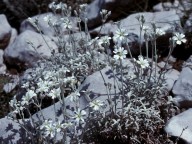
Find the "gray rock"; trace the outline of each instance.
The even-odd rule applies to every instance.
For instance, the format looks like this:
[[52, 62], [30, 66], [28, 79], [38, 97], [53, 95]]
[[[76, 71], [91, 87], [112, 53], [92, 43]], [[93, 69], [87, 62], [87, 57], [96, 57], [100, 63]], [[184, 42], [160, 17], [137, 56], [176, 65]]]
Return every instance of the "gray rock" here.
[[168, 70], [165, 74], [166, 87], [168, 91], [171, 91], [176, 80], [179, 78], [180, 72], [174, 69], [172, 69]]
[[[51, 22], [54, 23], [58, 21], [60, 17], [58, 14], [57, 16], [52, 13], [43, 13], [45, 14], [41, 14], [36, 16], [34, 16], [30, 18], [34, 21], [36, 18], [38, 22], [38, 26], [41, 31], [44, 35], [51, 36], [56, 36], [56, 33], [53, 28], [49, 26], [48, 22], [44, 20], [44, 16], [45, 18], [48, 14], [51, 18]], [[24, 20], [21, 24], [20, 31], [23, 32], [27, 30], [36, 31], [34, 32], [39, 32], [28, 20], [27, 18], [26, 20]], [[72, 24], [74, 32], [78, 30], [77, 25], [77, 19], [75, 17], [71, 17]], [[63, 27], [61, 31], [63, 32], [61, 33], [66, 33], [67, 35], [67, 30]]]
[[[165, 69], [164, 68], [167, 70], [171, 69], [172, 67], [172, 65], [168, 64], [167, 65], [166, 62], [162, 61], [158, 63], [157, 62], [157, 66], [161, 69]], [[165, 66], [165, 65], [166, 63], [166, 67]]]
[[168, 2], [161, 2], [159, 3], [154, 6], [153, 5], [153, 9], [155, 12], [166, 11], [173, 10], [175, 6], [175, 1], [174, 3]]
[[[43, 37], [39, 34], [35, 32], [28, 30], [19, 35], [12, 44], [8, 46], [5, 50], [4, 57], [5, 60], [8, 64], [13, 65], [19, 66], [23, 64], [28, 67], [33, 66], [34, 64], [39, 58], [44, 57], [50, 57], [51, 55], [51, 51], [54, 50], [57, 52], [57, 46], [53, 40], [48, 37], [44, 35], [43, 36]], [[32, 44], [28, 44], [28, 42], [32, 43], [34, 47], [34, 48], [30, 45]], [[45, 38], [46, 42], [44, 40]], [[49, 44], [49, 48], [48, 46]]]
[[0, 17], [0, 49], [3, 49], [7, 47], [9, 43], [11, 37], [11, 33], [12, 29], [7, 20], [6, 16], [3, 14], [1, 14]]
[[186, 67], [188, 67], [192, 69], [192, 54], [183, 64], [183, 68]]
[[[173, 24], [175, 24], [176, 23], [180, 25], [180, 19], [176, 13], [175, 11], [166, 11], [162, 12], [155, 12], [153, 13], [149, 12], [139, 13], [133, 14], [124, 19], [123, 19], [119, 21], [120, 25], [120, 27], [126, 29], [128, 33], [132, 33], [137, 35], [139, 38], [140, 32], [140, 28], [138, 20], [137, 21], [136, 17], [142, 15], [144, 16], [146, 25], [150, 25], [152, 21], [153, 22], [156, 22], [156, 26], [164, 30], [165, 31], [171, 31], [172, 29]], [[102, 26], [102, 30], [101, 27], [99, 27], [89, 32], [94, 33], [99, 33], [99, 30], [100, 32], [100, 34], [105, 35], [112, 33], [114, 34], [117, 29], [118, 29], [117, 25], [115, 25], [112, 23], [107, 23]], [[142, 39], [143, 41], [143, 37], [142, 35]], [[101, 32], [100, 30], [101, 29]]]
[[12, 44], [15, 40], [18, 35], [18, 33], [16, 29], [14, 28], [12, 28], [10, 41], [9, 40], [9, 45], [8, 46]]
[[[106, 84], [111, 84], [111, 93], [113, 93], [114, 95], [115, 89], [114, 91], [113, 86], [114, 80], [112, 70], [108, 67], [107, 67], [105, 68], [100, 71], [98, 71], [87, 77], [86, 79], [80, 87], [79, 89], [84, 90], [88, 89], [92, 91], [93, 93], [98, 94], [105, 96], [107, 96], [107, 92], [106, 87], [104, 83], [104, 80]], [[102, 76], [103, 74], [103, 78]]]
[[188, 109], [188, 110], [183, 112], [176, 116], [172, 117], [166, 125], [165, 130], [169, 135], [179, 137], [186, 141], [188, 144], [192, 144], [192, 123], [191, 125], [192, 117], [192, 109]]
[[109, 19], [112, 20], [116, 19], [120, 16], [122, 15], [122, 11], [118, 10], [120, 9], [123, 10], [124, 13], [127, 13], [134, 8], [132, 7], [135, 3], [135, 5], [141, 1], [139, 0], [95, 0], [90, 4], [88, 5], [87, 9], [87, 13], [86, 17], [88, 20], [88, 26], [89, 28], [93, 28], [101, 24], [101, 19], [100, 12], [103, 8], [104, 9], [111, 11], [111, 14]]
[[174, 0], [174, 2], [163, 2], [156, 4], [158, 5], [153, 6], [153, 10], [156, 12], [159, 11], [157, 12], [162, 11], [167, 11], [174, 10], [180, 17], [181, 18], [187, 13], [185, 12], [189, 12], [191, 8], [191, 1], [189, 0], [181, 0], [183, 1], [178, 0]]
[[191, 92], [192, 86], [192, 70], [190, 68], [186, 67], [184, 68], [183, 68], [178, 79], [174, 85], [172, 91], [175, 97], [174, 99], [176, 104], [181, 107], [192, 107], [192, 90]]
[[[29, 141], [29, 137], [27, 137], [26, 132], [21, 128], [20, 124], [15, 121], [8, 119], [6, 117], [1, 119], [0, 120], [0, 128], [1, 126], [0, 133], [0, 142], [3, 144], [13, 144], [27, 142], [28, 139]], [[21, 124], [23, 123], [21, 122], [23, 121], [19, 120]]]
[[[151, 22], [156, 22], [156, 26], [167, 32], [172, 32], [172, 28], [174, 24], [176, 24], [180, 25], [180, 19], [178, 15], [177, 15], [175, 11], [165, 11], [163, 12], [157, 12], [153, 13], [149, 12], [139, 13], [133, 14], [124, 19], [123, 19], [118, 22], [120, 26], [120, 28], [126, 29], [128, 34], [128, 41], [130, 44], [130, 48], [133, 55], [138, 55], [139, 53], [140, 33], [140, 26], [138, 20], [135, 18], [138, 16], [143, 15], [145, 19], [145, 25], [151, 26]], [[103, 35], [110, 35], [115, 33], [115, 31], [119, 28], [112, 22], [111, 22], [104, 24], [101, 28], [101, 26], [94, 29], [90, 31], [91, 34], [96, 35], [98, 34]], [[167, 34], [160, 37], [162, 38], [157, 41], [157, 45], [161, 45], [163, 40], [163, 43], [165, 47], [169, 45], [168, 38], [169, 40], [169, 35]], [[144, 41], [144, 34], [142, 31], [141, 38], [141, 43], [145, 42]], [[149, 52], [151, 48], [152, 47], [149, 47]], [[165, 43], [166, 39], [168, 41]]]
[[[18, 85], [20, 78], [19, 80], [19, 76], [14, 76], [14, 77], [11, 81], [11, 82], [4, 85], [3, 90], [5, 93], [9, 93]], [[12, 77], [13, 77], [13, 76], [12, 75]]]
[[[70, 35], [67, 34], [62, 36], [63, 43], [65, 43], [65, 47], [72, 47], [72, 45], [76, 47], [77, 49], [80, 48], [80, 42], [82, 41], [86, 41], [87, 38], [90, 39], [90, 35], [86, 35], [85, 32], [76, 32], [78, 33], [74, 33]], [[58, 45], [59, 45], [58, 38], [54, 37], [53, 36], [54, 42]]]

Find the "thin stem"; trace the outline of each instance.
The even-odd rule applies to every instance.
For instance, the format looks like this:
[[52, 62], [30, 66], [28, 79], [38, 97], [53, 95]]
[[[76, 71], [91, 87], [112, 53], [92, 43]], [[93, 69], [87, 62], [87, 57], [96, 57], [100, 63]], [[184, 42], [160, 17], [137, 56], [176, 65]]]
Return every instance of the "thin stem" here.
[[120, 60], [121, 73], [121, 77], [122, 91], [122, 113], [124, 113], [124, 99], [125, 95], [123, 83], [123, 69], [122, 60]]

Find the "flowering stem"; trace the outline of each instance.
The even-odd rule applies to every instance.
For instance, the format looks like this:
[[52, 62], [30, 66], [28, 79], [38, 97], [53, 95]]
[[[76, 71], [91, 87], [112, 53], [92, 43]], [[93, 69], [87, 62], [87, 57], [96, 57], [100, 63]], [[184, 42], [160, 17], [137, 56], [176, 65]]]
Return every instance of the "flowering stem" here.
[[142, 45], [141, 39], [142, 27], [141, 25], [140, 27], [140, 41], [139, 45], [140, 55], [142, 55], [141, 45]]
[[156, 39], [155, 38], [154, 43], [155, 57], [155, 81], [156, 83], [157, 72], [157, 68], [156, 70], [157, 66], [157, 52], [156, 43]]
[[122, 91], [122, 113], [124, 113], [124, 96], [125, 96], [124, 92], [123, 79], [123, 69], [122, 60], [120, 58], [120, 62], [121, 72], [121, 77]]
[[108, 98], [109, 102], [109, 106], [112, 113], [113, 112], [112, 103], [111, 104], [112, 100], [111, 102], [111, 96], [109, 94], [107, 84], [101, 71], [102, 70], [99, 71], [101, 75], [104, 82], [104, 86], [105, 86]]
[[[169, 59], [175, 47], [174, 48], [174, 44], [173, 43], [170, 47], [169, 53], [167, 57], [167, 59], [163, 68], [163, 70], [165, 70], [167, 66]], [[159, 84], [160, 79], [163, 73], [163, 72], [161, 72], [158, 79], [157, 84]], [[164, 73], [164, 74], [165, 74], [166, 73]]]
[[[64, 91], [64, 85], [62, 84], [60, 84], [61, 94], [62, 100], [62, 104], [63, 118], [64, 118], [63, 123], [67, 122], [66, 121], [66, 113], [67, 115], [65, 102]], [[64, 143], [66, 143], [66, 138], [67, 134], [66, 136], [66, 131], [64, 131]]]

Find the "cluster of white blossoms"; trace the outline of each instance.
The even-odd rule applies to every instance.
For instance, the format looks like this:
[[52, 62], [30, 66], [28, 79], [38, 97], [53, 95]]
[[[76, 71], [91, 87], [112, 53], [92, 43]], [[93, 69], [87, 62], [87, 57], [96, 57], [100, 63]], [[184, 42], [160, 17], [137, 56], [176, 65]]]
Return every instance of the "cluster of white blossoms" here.
[[67, 97], [68, 100], [69, 98], [71, 102], [77, 102], [79, 100], [80, 94], [78, 91], [76, 91], [72, 93]]
[[105, 36], [101, 37], [98, 41], [98, 43], [101, 47], [102, 44], [107, 45], [111, 44], [110, 43], [111, 37], [107, 36]]
[[21, 104], [23, 105], [27, 104], [25, 105], [29, 105], [30, 100], [32, 100], [32, 98], [37, 96], [37, 94], [32, 90], [28, 90], [24, 96], [22, 98]]
[[15, 98], [17, 97], [15, 95], [13, 98], [9, 103], [10, 107], [14, 110], [12, 110], [12, 114], [15, 114], [22, 113], [22, 112], [25, 108], [21, 103], [21, 101], [19, 101]]
[[61, 124], [63, 123], [59, 122], [61, 121], [54, 122], [51, 120], [45, 120], [44, 122], [40, 127], [40, 129], [44, 137], [48, 137], [52, 138], [56, 136], [56, 134], [62, 132], [62, 130], [70, 127], [74, 125], [70, 122]]
[[52, 89], [48, 94], [48, 96], [52, 98], [52, 99], [59, 98], [60, 98], [61, 91], [60, 86], [59, 88], [55, 89], [57, 88]]
[[152, 27], [148, 26], [149, 25], [144, 25], [142, 28], [143, 32], [144, 30], [144, 35], [148, 35], [146, 36], [151, 37], [152, 35], [156, 35], [154, 36], [156, 37], [160, 36], [165, 35], [165, 31], [164, 30], [160, 28], [155, 28], [153, 31]]

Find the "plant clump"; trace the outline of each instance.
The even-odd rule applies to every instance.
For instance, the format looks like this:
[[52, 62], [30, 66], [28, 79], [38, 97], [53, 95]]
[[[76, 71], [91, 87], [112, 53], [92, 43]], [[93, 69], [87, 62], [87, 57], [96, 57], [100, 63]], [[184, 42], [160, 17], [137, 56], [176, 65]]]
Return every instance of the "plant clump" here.
[[[160, 71], [157, 66], [157, 58], [156, 40], [158, 36], [165, 34], [165, 32], [159, 28], [153, 23], [149, 26], [145, 26], [145, 20], [143, 16], [136, 17], [140, 23], [140, 30], [145, 33], [146, 43], [146, 56], [142, 55], [141, 49], [140, 54], [138, 58], [133, 58], [127, 38], [128, 32], [119, 26], [113, 37], [108, 36], [91, 38], [88, 34], [87, 24], [85, 14], [87, 5], [80, 5], [80, 10], [75, 12], [80, 25], [81, 19], [85, 22], [85, 38], [75, 39], [70, 18], [72, 9], [63, 3], [57, 3], [53, 2], [48, 6], [54, 11], [60, 10], [64, 16], [61, 16], [56, 23], [51, 23], [51, 17], [44, 18], [52, 28], [56, 30], [58, 38], [58, 52], [52, 50], [52, 56], [48, 59], [42, 58], [32, 70], [28, 72], [28, 76], [22, 80], [22, 87], [26, 92], [20, 99], [17, 97], [10, 101], [10, 105], [12, 108], [12, 113], [8, 116], [15, 119], [19, 116], [24, 122], [26, 118], [24, 112], [28, 114], [28, 118], [32, 118], [30, 122], [35, 131], [31, 131], [21, 123], [20, 124], [24, 127], [32, 142], [33, 143], [41, 142], [48, 143], [54, 143], [58, 142], [65, 143], [96, 143], [100, 144], [109, 143], [128, 143], [132, 144], [139, 143], [154, 143], [158, 144], [167, 143], [173, 143], [163, 130], [166, 122], [177, 112], [177, 108], [172, 103], [173, 99], [168, 93], [164, 76], [166, 71]], [[107, 94], [102, 100], [99, 96], [91, 98], [92, 91], [88, 89], [80, 91], [79, 86], [83, 83], [84, 79], [95, 71], [99, 71], [103, 79]], [[43, 99], [48, 98], [52, 100], [56, 114], [55, 106], [58, 101], [61, 106], [62, 120], [57, 114], [51, 119], [45, 119], [42, 112]], [[168, 59], [176, 45], [187, 42], [183, 33], [176, 33], [170, 40], [170, 49]], [[107, 83], [101, 70], [107, 66], [110, 68], [114, 83]], [[36, 110], [40, 112], [41, 116], [37, 122], [33, 120], [30, 108], [31, 105], [35, 106]], [[69, 34], [69, 40], [64, 40], [61, 31], [63, 25]], [[105, 22], [110, 13], [103, 9], [100, 14], [102, 15], [102, 21]], [[147, 46], [150, 39], [153, 51], [151, 56], [148, 55], [149, 51]], [[110, 53], [110, 41], [113, 40], [114, 44], [113, 51], [113, 57]], [[29, 20], [38, 30], [38, 21]], [[81, 105], [82, 97], [86, 98], [87, 104], [83, 106]], [[70, 102], [73, 108], [68, 108], [66, 102]], [[131, 64], [127, 64], [126, 61], [130, 61]], [[130, 59], [125, 58], [129, 55]], [[114, 92], [110, 92], [113, 88]]]

